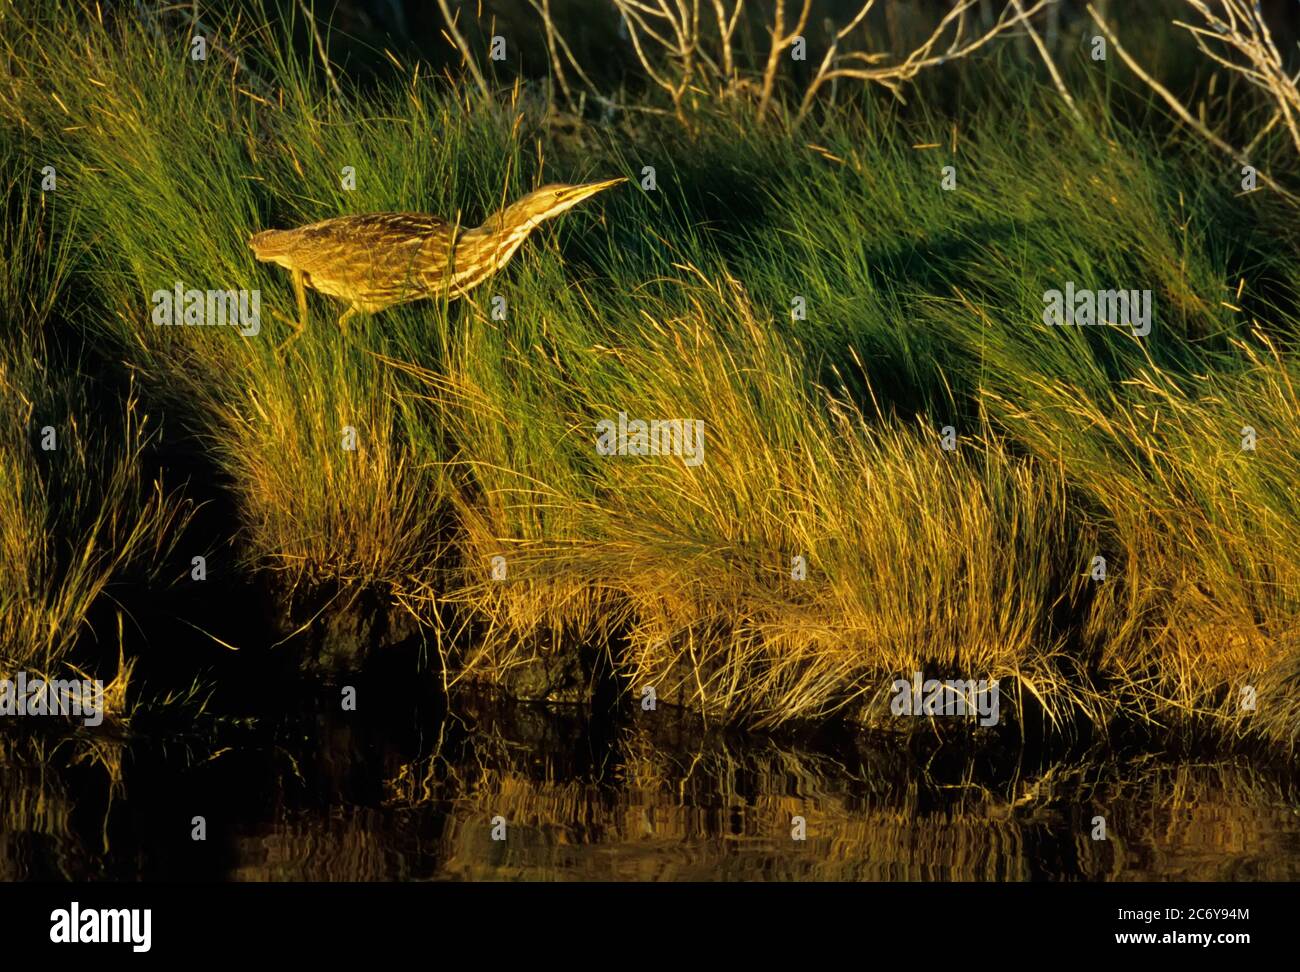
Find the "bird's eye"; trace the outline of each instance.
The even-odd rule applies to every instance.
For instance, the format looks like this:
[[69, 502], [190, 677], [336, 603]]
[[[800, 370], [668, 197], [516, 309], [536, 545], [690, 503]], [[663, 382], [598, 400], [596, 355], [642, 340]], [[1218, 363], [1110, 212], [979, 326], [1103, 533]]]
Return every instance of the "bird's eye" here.
[[563, 195], [563, 190], [558, 190], [554, 192], [555, 199], [560, 199]]

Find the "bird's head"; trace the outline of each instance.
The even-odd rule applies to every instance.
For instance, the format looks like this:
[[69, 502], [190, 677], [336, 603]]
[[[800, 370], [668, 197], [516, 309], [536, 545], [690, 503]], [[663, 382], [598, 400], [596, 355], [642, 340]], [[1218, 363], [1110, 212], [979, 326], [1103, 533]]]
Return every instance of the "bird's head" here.
[[510, 224], [526, 224], [531, 229], [606, 189], [627, 181], [624, 176], [599, 182], [575, 185], [559, 184], [546, 185], [529, 193], [507, 207], [503, 215]]

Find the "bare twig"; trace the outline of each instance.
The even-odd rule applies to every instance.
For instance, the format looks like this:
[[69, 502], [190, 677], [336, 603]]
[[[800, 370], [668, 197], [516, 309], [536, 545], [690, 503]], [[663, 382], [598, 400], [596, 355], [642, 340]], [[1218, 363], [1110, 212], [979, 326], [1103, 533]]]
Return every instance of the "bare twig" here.
[[567, 82], [562, 61], [560, 60], [556, 38], [557, 34], [550, 11], [550, 0], [529, 0], [530, 4], [542, 19], [547, 49], [553, 73], [567, 105], [572, 103], [571, 95]]
[[[1092, 4], [1087, 4], [1087, 10], [1122, 60], [1144, 83], [1162, 99], [1181, 120], [1212, 145], [1242, 165], [1250, 165], [1248, 157], [1223, 139], [1194, 117], [1171, 92], [1152, 77], [1136, 61], [1122, 46], [1114, 32]], [[1265, 172], [1255, 167], [1259, 180], [1271, 189], [1293, 204], [1300, 203], [1300, 199], [1280, 185]]]
[[721, 68], [724, 84], [728, 90], [735, 82], [735, 66], [732, 47], [732, 39], [740, 16], [744, 8], [744, 0], [734, 0], [734, 6], [730, 18], [726, 16], [723, 0], [711, 0], [719, 33], [722, 64]]
[[758, 121], [762, 120], [770, 101], [781, 54], [801, 36], [810, 13], [812, 0], [803, 0], [801, 12], [796, 24], [790, 34], [783, 33], [785, 0], [777, 0], [771, 33], [772, 41], [767, 63], [764, 69], [761, 92], [757, 113]]
[[603, 102], [608, 100], [599, 95], [595, 84], [586, 73], [576, 58], [562, 33], [557, 30], [554, 33], [555, 42], [577, 75], [593, 95]]
[[1186, 0], [1187, 4], [1201, 16], [1205, 26], [1191, 24], [1178, 20], [1173, 23], [1191, 32], [1201, 52], [1228, 70], [1245, 78], [1269, 97], [1277, 110], [1265, 129], [1270, 131], [1279, 120], [1284, 123], [1296, 150], [1300, 154], [1300, 92], [1297, 88], [1297, 76], [1288, 74], [1260, 8], [1243, 0], [1221, 0], [1222, 17], [1201, 0]]
[[875, 0], [867, 0], [852, 19], [842, 28], [835, 33], [824, 57], [800, 104], [796, 122], [801, 121], [805, 116], [814, 98], [826, 75], [834, 66], [840, 43], [851, 33], [873, 8]]
[[[652, 81], [668, 93], [679, 121], [686, 123], [683, 100], [702, 64], [710, 61], [703, 53], [700, 32], [700, 0], [613, 0], [615, 6], [623, 17], [638, 60]], [[676, 62], [676, 69], [657, 70], [645, 41], [651, 41], [668, 56], [670, 62]]]
[[[837, 33], [831, 48], [804, 95], [796, 119], [796, 124], [807, 115], [817, 92], [823, 84], [841, 78], [850, 78], [880, 84], [901, 99], [901, 86], [925, 69], [966, 57], [1056, 0], [1040, 0], [1027, 10], [1016, 3], [1016, 13], [1009, 3], [983, 34], [962, 43], [966, 13], [980, 0], [959, 0], [943, 18], [924, 42], [899, 63], [876, 66], [888, 58], [888, 54], [859, 51], [838, 55], [838, 45], [860, 21], [875, 0], [870, 0], [848, 26]], [[933, 53], [951, 26], [954, 30], [952, 39], [942, 54]]]
[[[1043, 39], [1024, 11], [1020, 0], [1012, 0], [1012, 4], [1025, 26], [1026, 30], [1039, 53], [1062, 99], [1078, 121], [1083, 122], [1083, 117], [1074, 100], [1065, 86], [1062, 78]], [[1056, 4], [1060, 0], [1053, 0], [1052, 9], [1056, 10]]]

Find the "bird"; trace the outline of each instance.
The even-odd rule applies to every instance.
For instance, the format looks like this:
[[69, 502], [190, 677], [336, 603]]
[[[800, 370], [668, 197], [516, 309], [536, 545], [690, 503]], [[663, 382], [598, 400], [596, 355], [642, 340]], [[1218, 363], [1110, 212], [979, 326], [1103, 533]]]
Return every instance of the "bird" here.
[[341, 216], [291, 229], [268, 229], [250, 235], [249, 245], [257, 261], [274, 263], [291, 271], [299, 320], [287, 321], [294, 330], [281, 347], [300, 336], [307, 324], [306, 287], [343, 300], [347, 306], [337, 322], [345, 333], [349, 319], [359, 313], [372, 314], [401, 303], [427, 298], [458, 299], [504, 267], [536, 227], [600, 192], [628, 180], [620, 177], [586, 184], [547, 184], [519, 198], [474, 228], [462, 228], [434, 215], [412, 212], [388, 212]]

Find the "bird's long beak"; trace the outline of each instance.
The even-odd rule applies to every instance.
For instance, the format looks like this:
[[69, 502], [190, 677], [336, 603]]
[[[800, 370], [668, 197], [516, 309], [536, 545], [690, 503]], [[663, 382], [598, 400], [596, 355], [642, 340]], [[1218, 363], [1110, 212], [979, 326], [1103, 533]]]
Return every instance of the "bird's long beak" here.
[[619, 177], [608, 180], [587, 184], [577, 187], [573, 190], [573, 200], [578, 201], [586, 199], [604, 190], [628, 181], [627, 177]]

